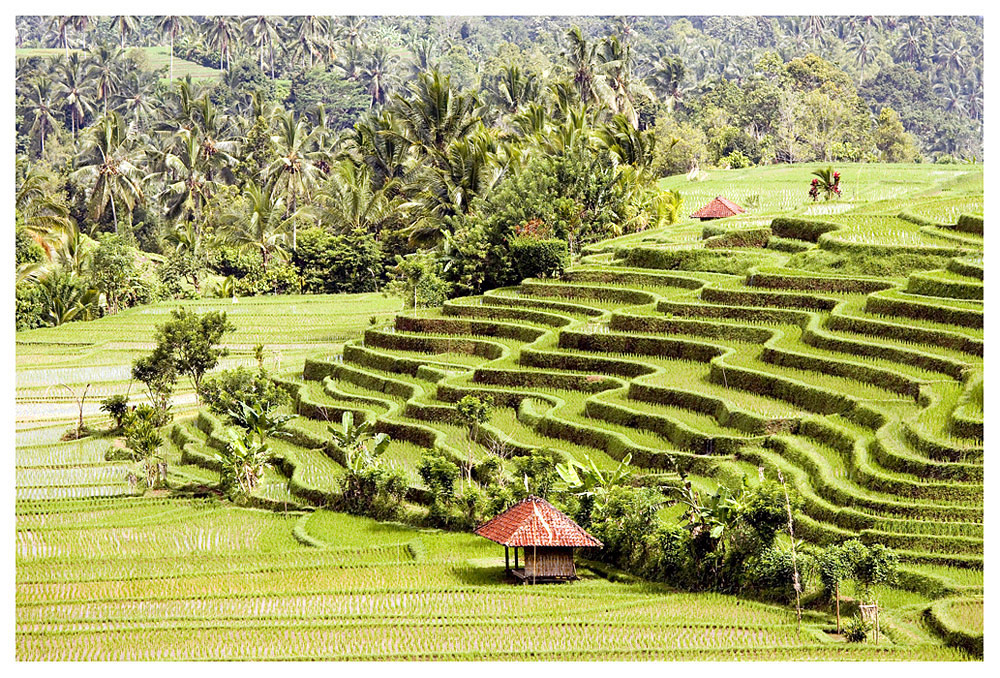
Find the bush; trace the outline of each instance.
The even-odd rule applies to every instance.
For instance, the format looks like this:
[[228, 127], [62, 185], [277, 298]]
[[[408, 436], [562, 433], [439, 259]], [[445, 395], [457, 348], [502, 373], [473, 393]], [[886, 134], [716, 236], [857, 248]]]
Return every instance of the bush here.
[[516, 237], [511, 242], [511, 258], [520, 278], [541, 278], [558, 277], [570, 263], [569, 252], [566, 241], [558, 239], [539, 239], [527, 237]]
[[349, 472], [340, 478], [340, 508], [346, 512], [358, 515], [364, 515], [380, 520], [397, 518], [408, 488], [407, 474], [400, 468], [379, 463], [357, 472]]
[[872, 627], [870, 623], [864, 620], [859, 616], [855, 616], [849, 620], [845, 626], [844, 635], [848, 642], [857, 643], [861, 643], [865, 642]]
[[206, 379], [202, 386], [201, 398], [211, 411], [220, 415], [226, 415], [242, 402], [262, 405], [267, 410], [286, 404], [289, 400], [288, 394], [264, 374], [242, 367], [230, 370], [224, 370]]
[[296, 249], [293, 254], [292, 262], [301, 278], [303, 291], [309, 293], [356, 293], [377, 291], [383, 279], [383, 253], [379, 242], [370, 234], [360, 229], [349, 235], [334, 235], [318, 227], [302, 230], [298, 236]]
[[430, 520], [435, 524], [446, 525], [450, 522], [449, 510], [455, 500], [455, 482], [459, 476], [459, 467], [438, 451], [429, 451], [422, 456], [417, 469], [420, 476], [424, 483], [429, 489], [432, 499], [429, 516]]

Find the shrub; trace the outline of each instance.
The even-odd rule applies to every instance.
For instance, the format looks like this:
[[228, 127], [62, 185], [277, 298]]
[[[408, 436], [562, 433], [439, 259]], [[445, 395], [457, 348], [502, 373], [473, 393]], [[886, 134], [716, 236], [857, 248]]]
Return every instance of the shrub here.
[[258, 403], [268, 409], [284, 405], [290, 400], [286, 391], [280, 388], [264, 374], [242, 367], [230, 370], [224, 370], [206, 379], [203, 383], [201, 397], [213, 413], [227, 415], [236, 407], [238, 402]]
[[541, 278], [558, 277], [569, 264], [569, 251], [566, 241], [558, 239], [539, 239], [523, 236], [514, 238], [511, 242], [511, 258], [520, 278]]
[[870, 623], [864, 620], [859, 616], [855, 616], [849, 620], [845, 626], [844, 635], [848, 642], [857, 643], [861, 643], [865, 642], [872, 627]]
[[114, 430], [121, 429], [128, 413], [128, 398], [120, 394], [115, 394], [101, 401], [100, 411], [107, 413], [112, 420]]
[[460, 473], [459, 467], [441, 453], [437, 451], [428, 451], [422, 456], [417, 469], [421, 478], [430, 491], [432, 500], [429, 516], [430, 520], [436, 524], [448, 525], [449, 520], [449, 509], [455, 502], [455, 482], [458, 478]]

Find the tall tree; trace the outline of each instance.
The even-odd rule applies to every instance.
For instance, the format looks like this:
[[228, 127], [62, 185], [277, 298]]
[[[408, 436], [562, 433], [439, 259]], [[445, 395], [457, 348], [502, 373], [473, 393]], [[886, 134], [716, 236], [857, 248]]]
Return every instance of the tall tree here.
[[139, 27], [138, 17], [129, 15], [120, 15], [111, 17], [110, 25], [116, 29], [119, 33], [120, 39], [120, 49], [124, 50], [127, 35], [136, 32]]
[[73, 138], [76, 139], [78, 130], [82, 127], [86, 116], [93, 113], [93, 92], [88, 74], [78, 53], [74, 53], [64, 61], [60, 63], [56, 75], [58, 82], [58, 95], [63, 98], [66, 107], [69, 111]]
[[45, 138], [58, 129], [57, 110], [53, 98], [55, 87], [51, 79], [46, 76], [39, 76], [32, 84], [27, 95], [28, 109], [32, 117], [32, 123], [28, 134], [38, 138], [40, 146], [40, 156], [45, 157]]
[[191, 17], [187, 16], [164, 15], [157, 18], [156, 25], [157, 29], [160, 33], [168, 38], [170, 59], [169, 60], [169, 80], [173, 82], [173, 71], [174, 43], [178, 35], [184, 31], [191, 28], [193, 24]]
[[220, 71], [231, 69], [231, 53], [233, 45], [238, 39], [239, 33], [239, 27], [235, 17], [218, 15], [210, 17], [204, 27], [204, 37], [206, 44], [220, 52]]
[[131, 215], [136, 205], [143, 200], [143, 175], [137, 164], [136, 158], [138, 154], [133, 140], [129, 137], [126, 124], [118, 112], [111, 112], [93, 126], [88, 145], [77, 160], [78, 170], [74, 173], [78, 178], [91, 184], [91, 196], [89, 202], [90, 218], [96, 222], [101, 219], [106, 208], [110, 206], [117, 233], [118, 229], [117, 202], [126, 207], [131, 222]]
[[[266, 174], [269, 181], [274, 181], [284, 198], [288, 215], [299, 209], [301, 199], [307, 200], [318, 179], [319, 170], [314, 161], [314, 155], [311, 151], [309, 134], [303, 121], [291, 113], [280, 113], [276, 116], [277, 132], [274, 138], [278, 157], [267, 170]], [[296, 247], [297, 229], [295, 220], [292, 220], [292, 249]]]

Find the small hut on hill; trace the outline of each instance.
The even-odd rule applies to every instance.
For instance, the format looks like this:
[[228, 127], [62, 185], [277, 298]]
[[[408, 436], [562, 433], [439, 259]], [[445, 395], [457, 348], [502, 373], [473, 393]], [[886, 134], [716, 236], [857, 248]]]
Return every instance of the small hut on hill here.
[[743, 213], [744, 209], [735, 203], [718, 195], [715, 199], [696, 212], [689, 216], [704, 221], [728, 217]]
[[[529, 496], [506, 511], [477, 528], [475, 534], [505, 546], [505, 564], [508, 575], [523, 583], [538, 583], [577, 579], [574, 558], [574, 547], [603, 547], [602, 543], [588, 533], [570, 518], [542, 498]], [[510, 563], [510, 547], [514, 548], [514, 568]], [[518, 548], [523, 556], [524, 566], [520, 568]]]

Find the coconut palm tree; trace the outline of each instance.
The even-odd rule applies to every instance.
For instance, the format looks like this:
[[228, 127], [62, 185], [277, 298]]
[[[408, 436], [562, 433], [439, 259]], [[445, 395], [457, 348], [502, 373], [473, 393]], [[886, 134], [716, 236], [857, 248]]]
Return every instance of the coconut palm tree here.
[[130, 72], [126, 76], [118, 97], [118, 108], [124, 111], [130, 119], [130, 124], [134, 130], [144, 129], [147, 122], [155, 116], [158, 109], [159, 101], [155, 94], [156, 86], [156, 79], [141, 72]]
[[64, 100], [65, 106], [69, 110], [73, 137], [76, 139], [78, 130], [82, 127], [86, 116], [93, 113], [93, 94], [90, 84], [90, 80], [78, 53], [74, 53], [60, 63], [56, 75], [58, 80], [57, 91], [58, 96]]
[[359, 229], [376, 235], [382, 231], [383, 226], [397, 216], [401, 201], [400, 197], [392, 197], [392, 185], [376, 188], [373, 181], [373, 172], [367, 165], [345, 160], [335, 166], [328, 181], [317, 195], [312, 212], [320, 224], [342, 233], [350, 233]]
[[211, 16], [204, 26], [203, 33], [206, 44], [213, 49], [218, 50], [220, 54], [220, 72], [231, 69], [231, 51], [239, 36], [239, 26], [235, 17], [229, 16]]
[[53, 16], [49, 23], [49, 29], [54, 30], [57, 37], [57, 44], [64, 48], [67, 59], [69, 55], [68, 31], [72, 24], [74, 17], [70, 16]]
[[609, 101], [612, 113], [624, 115], [634, 127], [638, 127], [638, 114], [636, 110], [636, 104], [639, 99], [655, 100], [655, 95], [650, 87], [641, 80], [632, 77], [633, 61], [631, 46], [621, 41], [615, 36], [611, 36], [600, 44], [602, 48], [597, 57], [611, 94]]
[[[289, 214], [296, 211], [300, 206], [300, 199], [307, 201], [318, 180], [320, 172], [315, 163], [316, 156], [311, 147], [310, 136], [303, 121], [297, 118], [293, 112], [279, 112], [275, 118], [277, 125], [277, 134], [273, 137], [279, 157], [266, 169], [265, 173], [269, 182], [273, 181], [283, 197]], [[294, 219], [292, 225], [292, 248], [295, 249], [297, 242], [297, 229]]]
[[49, 187], [50, 177], [36, 165], [29, 165], [23, 156], [16, 159], [17, 169], [15, 180], [15, 207], [25, 228], [51, 257], [50, 241], [68, 232], [71, 226], [68, 208], [54, 197]]
[[215, 141], [205, 137], [198, 128], [180, 130], [175, 134], [173, 146], [164, 159], [164, 170], [155, 177], [166, 183], [160, 197], [165, 200], [167, 218], [174, 220], [181, 219], [194, 222], [200, 226], [200, 220], [205, 204], [215, 191], [217, 177], [228, 176], [229, 170], [236, 162], [231, 154], [235, 149], [235, 143], [230, 141]]
[[71, 24], [76, 31], [80, 34], [81, 40], [81, 48], [86, 52], [86, 31], [89, 26], [97, 17], [86, 15], [77, 15], [70, 17]]
[[855, 62], [861, 69], [859, 82], [859, 86], [863, 85], [864, 75], [866, 66], [873, 62], [880, 49], [877, 41], [870, 33], [863, 31], [858, 33], [848, 44], [848, 49], [854, 53], [855, 57]]
[[289, 229], [299, 216], [297, 212], [287, 214], [286, 205], [277, 188], [275, 182], [268, 182], [263, 186], [251, 180], [244, 190], [245, 203], [239, 205], [223, 219], [223, 240], [227, 243], [239, 248], [260, 252], [262, 268], [266, 271], [271, 259], [278, 258], [283, 260], [287, 258], [286, 247]]
[[32, 123], [28, 133], [33, 137], [38, 138], [40, 145], [40, 156], [45, 156], [45, 138], [58, 129], [57, 107], [53, 100], [55, 92], [55, 87], [51, 79], [46, 76], [40, 76], [33, 81], [26, 97], [29, 112], [32, 117]]
[[943, 36], [937, 39], [935, 58], [940, 68], [949, 72], [964, 73], [966, 66], [966, 59], [969, 54], [968, 46], [963, 38], [947, 37]]
[[371, 180], [373, 187], [377, 190], [404, 180], [407, 174], [407, 162], [412, 144], [406, 136], [396, 115], [389, 109], [384, 109], [376, 116], [368, 112], [348, 133], [345, 141], [351, 161], [357, 164], [365, 164], [371, 171]]
[[413, 146], [430, 155], [432, 162], [441, 157], [451, 142], [466, 137], [481, 121], [477, 98], [470, 94], [460, 94], [452, 88], [450, 78], [435, 70], [420, 75], [415, 82], [411, 82], [409, 96], [405, 98], [397, 96], [394, 107], [401, 127], [407, 139]]
[[899, 60], [908, 62], [912, 64], [919, 64], [923, 57], [923, 47], [921, 37], [917, 29], [909, 24], [905, 24], [896, 31], [898, 37], [894, 45], [894, 57]]
[[124, 50], [126, 38], [128, 34], [136, 32], [139, 27], [138, 17], [127, 15], [120, 15], [112, 17], [109, 25], [118, 30], [120, 38], [120, 49]]
[[291, 32], [293, 48], [296, 54], [301, 54], [304, 66], [309, 70], [313, 67], [314, 58], [321, 54], [321, 47], [326, 43], [330, 29], [328, 17], [306, 15], [294, 17], [289, 24]]
[[91, 128], [90, 142], [76, 162], [78, 168], [74, 174], [78, 179], [91, 185], [91, 196], [88, 205], [91, 219], [96, 222], [101, 219], [106, 208], [110, 205], [116, 233], [118, 229], [117, 202], [126, 207], [131, 222], [131, 214], [135, 206], [144, 199], [143, 184], [145, 178], [137, 164], [138, 152], [133, 141], [128, 134], [126, 124], [118, 112], [110, 112]]
[[283, 17], [260, 15], [248, 17], [243, 20], [242, 27], [245, 41], [259, 51], [258, 52], [260, 70], [264, 72], [265, 53], [269, 54], [271, 76], [274, 80], [274, 44], [278, 39], [280, 33], [286, 22]]
[[157, 17], [156, 22], [156, 27], [160, 34], [166, 36], [169, 42], [169, 80], [173, 82], [173, 70], [174, 42], [178, 35], [190, 28], [194, 24], [190, 16], [179, 16], [167, 15]]
[[104, 115], [107, 117], [109, 100], [118, 92], [122, 77], [119, 67], [121, 54], [120, 50], [101, 45], [92, 53], [86, 77], [94, 83], [96, 96], [103, 104]]
[[396, 67], [399, 61], [399, 57], [391, 53], [382, 45], [378, 45], [365, 59], [359, 73], [359, 81], [365, 88], [370, 97], [370, 108], [386, 103], [390, 94], [396, 85]]
[[566, 32], [566, 46], [562, 53], [572, 71], [574, 84], [581, 100], [584, 104], [598, 103], [606, 101], [608, 94], [606, 85], [601, 77], [601, 64], [598, 57], [600, 44], [595, 42], [588, 42], [584, 37], [579, 27], [575, 25]]

